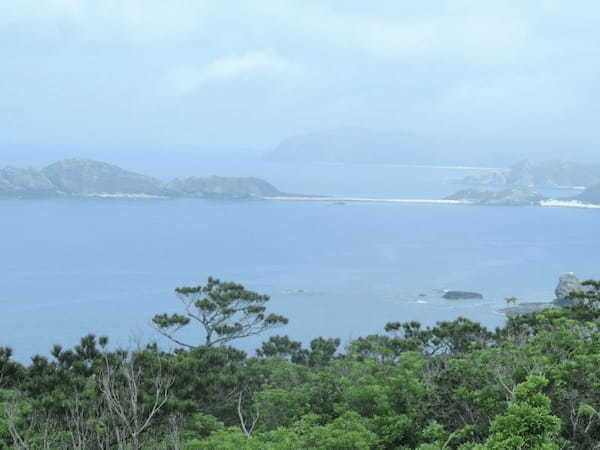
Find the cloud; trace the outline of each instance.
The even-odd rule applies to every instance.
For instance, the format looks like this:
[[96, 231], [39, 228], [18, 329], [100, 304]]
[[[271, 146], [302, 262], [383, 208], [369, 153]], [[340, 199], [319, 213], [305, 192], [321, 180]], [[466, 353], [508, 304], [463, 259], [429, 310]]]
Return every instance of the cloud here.
[[258, 9], [261, 15], [275, 23], [285, 23], [286, 29], [310, 41], [351, 51], [360, 51], [367, 55], [381, 58], [394, 59], [417, 58], [421, 60], [448, 57], [460, 58], [472, 62], [485, 63], [491, 61], [495, 64], [514, 59], [515, 55], [534, 44], [534, 31], [524, 17], [523, 10], [501, 1], [495, 6], [482, 2], [465, 1], [443, 2], [436, 11], [430, 11], [426, 5], [421, 10], [431, 12], [414, 14], [414, 7], [396, 1], [393, 8], [384, 8], [378, 4], [360, 11], [355, 11], [338, 3], [314, 2], [307, 0], [303, 2], [283, 1], [275, 8], [271, 2], [262, 3], [254, 9], [255, 15]]
[[29, 28], [34, 34], [49, 34], [66, 31], [89, 40], [114, 40], [139, 42], [194, 39], [243, 42], [246, 37], [263, 41], [260, 46], [278, 45], [279, 38], [321, 46], [325, 45], [385, 58], [418, 57], [434, 57], [447, 54], [490, 60], [502, 59], [504, 54], [513, 52], [515, 48], [531, 44], [531, 31], [523, 17], [523, 9], [507, 7], [507, 2], [489, 3], [464, 0], [441, 1], [437, 11], [425, 6], [421, 8], [426, 14], [411, 5], [395, 2], [394, 7], [385, 7], [386, 1], [358, 10], [351, 7], [352, 2], [334, 2], [306, 0], [263, 0], [255, 2], [232, 2], [226, 5], [216, 0], [43, 0], [0, 1], [1, 28], [12, 25], [15, 29]]
[[419, 120], [410, 125], [416, 129], [420, 128], [429, 129], [435, 127], [449, 131], [456, 129], [487, 133], [539, 133], [544, 134], [543, 130], [550, 132], [567, 132], [574, 123], [568, 124], [570, 118], [581, 109], [581, 95], [573, 85], [567, 74], [558, 71], [553, 73], [541, 71], [536, 73], [532, 72], [501, 74], [459, 82], [453, 87], [443, 91], [437, 98], [428, 98], [415, 105], [410, 111], [403, 111], [402, 116], [405, 122], [415, 118]]
[[[595, 75], [600, 67], [600, 48], [594, 45], [600, 25], [600, 5], [590, 0], [569, 4], [556, 0], [543, 0], [531, 4], [517, 0], [432, 0], [427, 2], [343, 0], [268, 0], [223, 2], [215, 0], [0, 0], [0, 49], [4, 56], [0, 113], [5, 119], [0, 134], [17, 141], [61, 128], [63, 137], [72, 135], [85, 142], [87, 138], [80, 129], [69, 128], [68, 124], [84, 118], [83, 110], [98, 115], [97, 123], [112, 125], [118, 138], [145, 139], [147, 123], [161, 123], [167, 142], [178, 136], [195, 144], [199, 117], [203, 127], [221, 131], [236, 123], [247, 127], [243, 143], [268, 141], [284, 134], [347, 123], [358, 123], [367, 127], [437, 133], [441, 127], [456, 133], [511, 131], [526, 133], [599, 134], [593, 119], [597, 117], [600, 92]], [[140, 126], [123, 128], [123, 124], [135, 120]], [[225, 133], [221, 138], [236, 140], [235, 133]], [[48, 126], [48, 116], [58, 124]]]
[[301, 71], [300, 66], [269, 52], [257, 51], [250, 51], [237, 56], [218, 58], [202, 66], [182, 66], [167, 72], [167, 79], [170, 86], [176, 94], [181, 95], [188, 94], [197, 90], [207, 84], [215, 82], [247, 80], [254, 78], [271, 79], [275, 77], [298, 75]]
[[55, 35], [65, 31], [82, 36], [89, 40], [105, 41], [110, 40], [124, 40], [142, 42], [185, 37], [201, 29], [210, 10], [211, 2], [207, 0], [101, 0], [45, 0], [41, 2], [36, 0], [0, 1], [0, 15], [3, 19], [0, 29], [11, 27], [18, 29], [25, 27], [29, 29], [33, 35]]

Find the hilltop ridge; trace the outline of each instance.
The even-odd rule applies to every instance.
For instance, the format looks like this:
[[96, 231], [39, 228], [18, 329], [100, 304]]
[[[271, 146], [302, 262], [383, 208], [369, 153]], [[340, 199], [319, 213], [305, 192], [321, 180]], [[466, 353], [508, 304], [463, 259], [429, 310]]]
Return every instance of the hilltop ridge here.
[[282, 194], [279, 190], [265, 180], [252, 177], [225, 177], [211, 176], [177, 179], [167, 183], [155, 178], [121, 168], [115, 165], [90, 159], [71, 158], [59, 161], [39, 170], [8, 167], [0, 169], [0, 198], [90, 197], [149, 197], [172, 198], [182, 197], [228, 199], [254, 199]]

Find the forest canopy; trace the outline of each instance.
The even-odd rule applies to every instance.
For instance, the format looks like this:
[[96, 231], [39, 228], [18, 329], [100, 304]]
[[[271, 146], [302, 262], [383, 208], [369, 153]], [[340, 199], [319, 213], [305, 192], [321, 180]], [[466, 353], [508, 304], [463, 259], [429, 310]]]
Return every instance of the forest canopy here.
[[[306, 346], [284, 335], [271, 335], [252, 356], [230, 345], [233, 339], [206, 341], [167, 352], [155, 344], [135, 349], [112, 348], [107, 337], [86, 336], [70, 350], [54, 345], [49, 356], [35, 355], [27, 366], [13, 360], [11, 348], [0, 348], [0, 449], [307, 449], [590, 449], [600, 447], [600, 310], [596, 307], [600, 284], [588, 281], [586, 291], [574, 294], [580, 300], [571, 306], [508, 318], [505, 326], [492, 331], [463, 317], [427, 328], [416, 322], [389, 322], [379, 334], [360, 337], [342, 345], [340, 339], [317, 337]], [[266, 308], [268, 297], [247, 291], [240, 285], [209, 279], [207, 286], [177, 290], [189, 304], [214, 315], [220, 307], [228, 311], [242, 299], [249, 301], [247, 313], [269, 323]], [[238, 337], [240, 316], [230, 313], [219, 336]], [[281, 316], [273, 316], [278, 327], [287, 321]]]

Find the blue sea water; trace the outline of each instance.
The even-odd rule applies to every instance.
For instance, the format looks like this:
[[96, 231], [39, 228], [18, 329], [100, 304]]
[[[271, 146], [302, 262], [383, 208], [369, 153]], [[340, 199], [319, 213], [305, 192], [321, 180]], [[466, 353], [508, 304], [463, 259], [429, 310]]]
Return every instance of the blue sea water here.
[[[551, 301], [558, 275], [571, 271], [583, 278], [599, 278], [600, 211], [556, 208], [439, 205], [291, 203], [262, 201], [144, 200], [69, 200], [0, 201], [0, 346], [13, 346], [17, 359], [25, 361], [35, 353], [47, 354], [54, 342], [70, 347], [88, 332], [109, 336], [115, 344], [129, 346], [157, 339], [149, 321], [155, 313], [178, 311], [174, 287], [204, 282], [209, 275], [242, 283], [252, 290], [272, 295], [271, 310], [290, 317], [290, 325], [276, 332], [306, 342], [315, 336], [350, 338], [381, 331], [386, 322], [416, 320], [428, 324], [464, 316], [493, 327], [503, 324], [504, 316], [498, 312], [507, 296], [516, 296], [526, 301]], [[270, 180], [284, 191], [359, 196], [438, 198], [460, 188], [447, 182], [465, 171], [441, 169], [361, 166], [324, 166], [296, 167], [259, 164], [252, 168], [233, 167], [220, 173], [242, 175], [247, 171]], [[448, 301], [441, 298], [443, 288], [483, 292], [485, 300]], [[262, 339], [256, 338], [239, 343], [250, 352]], [[200, 342], [200, 334], [186, 333], [188, 340]]]

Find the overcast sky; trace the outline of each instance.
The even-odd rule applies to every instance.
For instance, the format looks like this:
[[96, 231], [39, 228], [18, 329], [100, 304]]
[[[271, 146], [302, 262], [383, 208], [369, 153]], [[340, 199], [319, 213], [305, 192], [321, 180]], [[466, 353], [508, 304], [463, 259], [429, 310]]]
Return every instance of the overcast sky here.
[[287, 136], [308, 131], [350, 125], [431, 135], [499, 136], [561, 142], [593, 149], [600, 136], [598, 120], [600, 93], [600, 3], [596, 1], [532, 0], [426, 0], [422, 1], [380, 0], [375, 2], [347, 0], [248, 0], [12, 0], [0, 2], [0, 152], [55, 152], [59, 149], [104, 149], [108, 152], [143, 152], [152, 149], [201, 152], [246, 149], [268, 149]]

